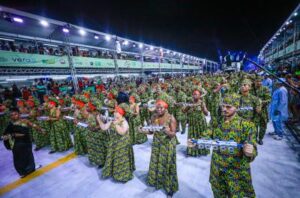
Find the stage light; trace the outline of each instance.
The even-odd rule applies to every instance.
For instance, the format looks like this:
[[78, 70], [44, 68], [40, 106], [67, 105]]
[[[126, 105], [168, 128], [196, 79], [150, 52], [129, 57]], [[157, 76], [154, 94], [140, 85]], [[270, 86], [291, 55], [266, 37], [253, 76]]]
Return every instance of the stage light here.
[[160, 52], [163, 52], [163, 50], [164, 49], [160, 48]]
[[18, 17], [13, 17], [13, 21], [20, 23], [23, 23], [23, 19], [22, 19]]
[[97, 41], [99, 38], [99, 36], [95, 35], [94, 37]]
[[167, 50], [166, 53], [170, 53], [170, 50]]
[[141, 42], [139, 45], [140, 50], [141, 49], [143, 48], [143, 44]]
[[133, 43], [133, 47], [136, 47], [135, 43], [134, 45]]
[[289, 23], [292, 23], [294, 21], [290, 20]]
[[49, 23], [47, 21], [43, 20], [41, 20], [40, 23], [42, 26], [47, 27], [49, 26]]
[[81, 30], [80, 28], [79, 33], [81, 36], [85, 36], [86, 34], [86, 33], [82, 28]]
[[61, 30], [65, 33], [69, 33], [69, 29], [65, 28], [64, 28]]
[[123, 45], [127, 46], [129, 43], [126, 39], [123, 43]]
[[150, 46], [150, 50], [153, 50], [155, 48], [152, 46]]
[[110, 41], [111, 40], [111, 36], [110, 35], [106, 35], [105, 38], [106, 41]]
[[297, 16], [299, 14], [296, 12], [295, 11], [294, 16]]

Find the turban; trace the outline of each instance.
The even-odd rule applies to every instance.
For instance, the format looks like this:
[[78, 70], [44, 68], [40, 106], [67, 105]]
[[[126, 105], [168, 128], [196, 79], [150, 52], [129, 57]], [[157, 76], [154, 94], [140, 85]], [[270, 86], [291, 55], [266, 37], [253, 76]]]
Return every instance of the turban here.
[[24, 101], [22, 100], [18, 100], [17, 102], [17, 106], [24, 106]]
[[168, 108], [168, 104], [163, 100], [159, 99], [156, 101], [156, 105], [162, 105], [166, 110]]
[[125, 110], [119, 106], [116, 106], [115, 109], [115, 111], [119, 113], [120, 115], [124, 116], [125, 114]]
[[83, 94], [86, 99], [90, 99], [90, 93], [87, 92]]
[[76, 103], [76, 104], [79, 108], [83, 108], [85, 105], [85, 103], [81, 101], [77, 100]]
[[32, 100], [27, 100], [26, 103], [29, 107], [34, 107], [35, 105], [34, 101]]
[[231, 105], [232, 106], [236, 106], [234, 107], [238, 108], [240, 104], [240, 96], [238, 94], [234, 93], [226, 95], [225, 95], [223, 99], [223, 104]]
[[111, 92], [110, 92], [107, 97], [109, 98], [107, 99], [114, 99], [115, 97], [113, 93]]
[[49, 104], [52, 106], [56, 106], [57, 105], [55, 101], [49, 101]]
[[245, 79], [242, 81], [242, 85], [246, 84], [250, 86], [252, 85], [252, 81], [249, 79]]
[[96, 110], [96, 106], [91, 102], [89, 102], [88, 105], [89, 109], [92, 111]]

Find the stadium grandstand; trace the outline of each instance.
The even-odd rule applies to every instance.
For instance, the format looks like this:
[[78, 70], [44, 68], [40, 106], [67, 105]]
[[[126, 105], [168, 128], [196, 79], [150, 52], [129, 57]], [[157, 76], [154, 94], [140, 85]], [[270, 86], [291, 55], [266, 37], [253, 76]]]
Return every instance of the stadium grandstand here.
[[204, 58], [196, 57], [161, 47], [151, 45], [110, 34], [105, 33], [71, 24], [67, 22], [59, 21], [1, 6], [0, 11], [0, 68], [1, 80], [7, 80], [12, 81], [15, 79], [32, 79], [38, 77], [54, 77], [54, 79], [62, 79], [73, 73], [82, 76], [94, 77], [103, 74], [128, 74], [126, 75], [157, 73], [178, 73], [199, 72], [212, 73], [217, 71], [218, 63]]

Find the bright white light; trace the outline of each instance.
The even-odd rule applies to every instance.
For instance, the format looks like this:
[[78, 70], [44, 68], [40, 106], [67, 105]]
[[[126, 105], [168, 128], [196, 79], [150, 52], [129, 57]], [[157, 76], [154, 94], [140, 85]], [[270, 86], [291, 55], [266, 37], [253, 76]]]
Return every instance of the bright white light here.
[[166, 53], [170, 53], [170, 50], [167, 50]]
[[296, 12], [295, 11], [294, 16], [297, 16], [299, 14]]
[[97, 41], [99, 38], [99, 36], [95, 35], [94, 37]]
[[126, 39], [123, 43], [124, 46], [125, 44], [125, 46], [129, 44], [129, 43]]
[[26, 78], [17, 78], [19, 79], [15, 78], [9, 78], [11, 79], [6, 79], [7, 82], [13, 81], [11, 82], [16, 81], [25, 81], [28, 79]]
[[140, 50], [141, 49], [143, 48], [143, 44], [141, 42], [139, 45]]
[[44, 45], [54, 47], [59, 47], [57, 45], [49, 44], [42, 44]]
[[294, 21], [290, 20], [289, 23], [292, 23]]
[[289, 21], [288, 22], [287, 20], [286, 25], [289, 25]]
[[150, 46], [150, 50], [153, 50], [155, 48], [152, 46]]
[[106, 35], [105, 38], [106, 41], [110, 41], [111, 40], [111, 36], [110, 35]]
[[65, 33], [69, 33], [69, 29], [65, 28], [64, 28], [61, 30]]
[[13, 17], [13, 21], [20, 23], [23, 23], [23, 19], [22, 19], [18, 17]]
[[43, 20], [41, 20], [40, 23], [42, 26], [47, 27], [49, 26], [49, 23], [47, 21]]
[[14, 42], [16, 40], [3, 38], [0, 37], [0, 40], [10, 41]]
[[134, 45], [133, 43], [133, 47], [136, 47], [135, 43]]
[[79, 33], [81, 36], [85, 36], [86, 34], [86, 33], [82, 28], [81, 30], [80, 28]]
[[163, 52], [163, 50], [164, 49], [160, 48], [160, 52]]

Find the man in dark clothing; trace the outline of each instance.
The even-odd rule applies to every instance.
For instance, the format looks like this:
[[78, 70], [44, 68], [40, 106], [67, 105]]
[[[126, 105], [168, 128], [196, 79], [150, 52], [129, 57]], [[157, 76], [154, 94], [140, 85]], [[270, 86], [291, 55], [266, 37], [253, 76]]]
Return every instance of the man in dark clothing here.
[[129, 101], [129, 97], [127, 93], [125, 91], [123, 87], [121, 88], [120, 89], [120, 90], [116, 99], [118, 103], [119, 104], [123, 103], [127, 103], [128, 105]]
[[[32, 144], [30, 135], [29, 128], [32, 127], [43, 133], [45, 132], [41, 128], [27, 120], [20, 118], [19, 110], [17, 108], [13, 108], [10, 115], [11, 119], [2, 137], [5, 146], [8, 150], [12, 150], [14, 163], [14, 167], [21, 177], [22, 178], [35, 171], [36, 169], [34, 158], [32, 151]], [[42, 166], [36, 167], [38, 168]]]

